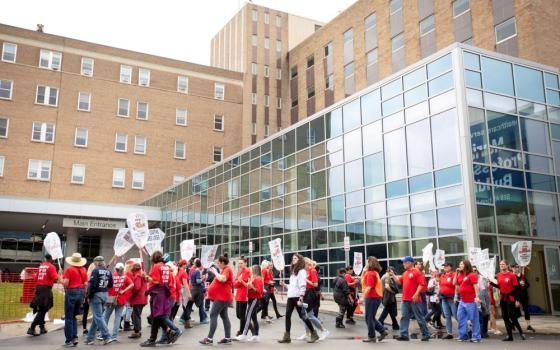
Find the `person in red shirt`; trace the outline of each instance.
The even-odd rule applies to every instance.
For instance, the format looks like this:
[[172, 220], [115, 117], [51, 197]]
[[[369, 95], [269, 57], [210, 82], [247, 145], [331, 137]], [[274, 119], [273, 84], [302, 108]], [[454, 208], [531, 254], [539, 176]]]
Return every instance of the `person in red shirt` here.
[[[315, 316], [314, 311], [318, 306], [320, 297], [319, 292], [319, 276], [317, 270], [315, 269], [316, 263], [309, 258], [305, 257], [304, 259], [305, 265], [305, 271], [307, 272], [305, 293], [303, 299], [304, 304], [307, 304], [307, 308], [304, 308], [303, 311], [306, 315], [308, 319], [316, 329], [321, 331], [321, 335], [319, 336], [319, 340], [324, 340], [330, 333], [324, 326], [322, 322]], [[311, 331], [304, 322], [305, 333], [298, 337], [298, 340], [303, 340], [311, 338]]]
[[428, 284], [425, 277], [424, 270], [424, 265], [422, 261], [416, 261], [414, 266], [422, 275], [424, 279], [423, 289], [422, 290], [419, 296], [421, 304], [420, 307], [423, 315], [426, 316], [428, 313], [428, 308], [427, 299], [426, 295], [428, 287]]
[[251, 275], [251, 271], [247, 267], [247, 261], [245, 257], [241, 256], [238, 261], [238, 272], [235, 280], [234, 281], [233, 286], [236, 290], [235, 294], [236, 308], [236, 315], [239, 320], [239, 328], [236, 339], [242, 341], [247, 337], [243, 335], [243, 329], [245, 325], [246, 321], [246, 317], [248, 300], [248, 283], [250, 279]]
[[64, 347], [75, 346], [78, 344], [77, 331], [77, 322], [76, 317], [80, 312], [85, 295], [85, 289], [88, 283], [88, 279], [85, 268], [83, 267], [87, 261], [80, 253], [74, 253], [71, 257], [67, 257], [65, 260], [68, 265], [70, 265], [64, 272], [62, 279], [62, 283], [65, 288], [64, 308], [65, 320], [64, 330], [66, 339]]
[[227, 255], [219, 256], [217, 265], [221, 272], [220, 274], [214, 267], [208, 269], [216, 276], [208, 288], [208, 299], [213, 300], [210, 312], [210, 324], [208, 336], [198, 342], [203, 345], [213, 345], [213, 337], [217, 327], [217, 319], [219, 315], [222, 319], [224, 327], [225, 337], [218, 342], [220, 344], [231, 344], [231, 325], [228, 314], [228, 310], [229, 304], [232, 300], [233, 272], [229, 265], [229, 259]]
[[481, 340], [479, 315], [477, 307], [477, 303], [481, 303], [478, 297], [478, 278], [477, 274], [473, 272], [472, 266], [469, 260], [465, 260], [460, 262], [455, 279], [456, 290], [458, 289], [460, 300], [457, 310], [458, 328], [458, 341], [468, 341], [467, 322], [470, 321], [472, 326], [472, 333], [471, 342], [480, 342]]
[[275, 296], [275, 283], [273, 277], [273, 263], [265, 260], [261, 264], [261, 268], [265, 291], [263, 310], [261, 314], [261, 318], [266, 320], [269, 324], [273, 318], [268, 314], [268, 305], [271, 300], [277, 319], [283, 317], [278, 311], [277, 302]]
[[414, 266], [415, 259], [410, 256], [406, 256], [402, 260], [405, 271], [403, 273], [400, 277], [395, 275], [394, 272], [390, 272], [390, 275], [397, 284], [402, 284], [401, 320], [400, 327], [400, 335], [394, 338], [399, 341], [409, 341], [409, 323], [411, 317], [413, 314], [422, 332], [422, 341], [429, 341], [430, 337], [430, 333], [428, 329], [420, 307], [421, 300], [420, 300], [419, 296], [423, 289], [425, 284], [425, 278], [422, 273], [417, 270]]
[[[190, 292], [188, 282], [188, 274], [186, 270], [187, 261], [185, 259], [181, 259], [177, 265], [178, 271], [176, 276], [176, 284], [179, 297], [179, 304], [183, 310], [183, 315], [187, 304], [190, 297]], [[179, 322], [180, 324], [184, 324], [184, 321], [181, 315]]]
[[[39, 266], [36, 278], [36, 286], [35, 295], [30, 305], [33, 309], [33, 311], [36, 315], [27, 332], [28, 335], [36, 336], [47, 333], [45, 326], [45, 315], [54, 305], [53, 300], [52, 287], [58, 279], [58, 274], [54, 265], [52, 257], [50, 254], [45, 254], [45, 261]], [[36, 326], [39, 326], [40, 333], [35, 333]]]
[[109, 320], [112, 313], [115, 312], [112, 334], [112, 338], [116, 340], [118, 334], [122, 313], [125, 308], [125, 304], [130, 296], [131, 291], [134, 286], [130, 277], [124, 274], [124, 263], [117, 263], [115, 266], [115, 271], [113, 274], [113, 287], [108, 289], [108, 300], [105, 306], [104, 316], [106, 324], [109, 324]]
[[519, 300], [520, 296], [520, 290], [516, 274], [508, 270], [508, 263], [506, 260], [502, 260], [499, 265], [500, 267], [500, 272], [496, 275], [497, 283], [490, 282], [492, 286], [499, 288], [500, 294], [500, 307], [507, 333], [507, 337], [502, 340], [505, 341], [513, 341], [513, 335], [512, 333], [514, 326], [519, 332], [521, 339], [525, 340], [523, 332], [517, 318], [518, 312], [517, 308], [519, 308], [520, 304]]
[[365, 342], [376, 342], [375, 331], [377, 330], [380, 334], [378, 340], [382, 341], [388, 334], [384, 327], [376, 318], [377, 310], [380, 306], [383, 295], [382, 284], [379, 273], [382, 269], [376, 257], [369, 256], [366, 267], [366, 272], [364, 276], [364, 285], [363, 294], [365, 298], [365, 315], [368, 332], [368, 336], [362, 340]]
[[131, 294], [128, 301], [132, 308], [132, 313], [131, 317], [133, 326], [133, 332], [128, 338], [135, 339], [141, 337], [142, 323], [141, 325], [142, 317], [142, 311], [147, 302], [146, 292], [147, 284], [144, 276], [144, 272], [140, 263], [134, 263], [128, 275], [132, 281], [134, 286], [131, 291]]
[[347, 266], [345, 270], [346, 270], [344, 277], [347, 283], [350, 290], [350, 296], [354, 302], [348, 307], [346, 317], [347, 317], [346, 324], [354, 325], [356, 323], [353, 317], [358, 304], [358, 297], [356, 287], [358, 284], [358, 278], [353, 276], [353, 266]]
[[453, 328], [452, 319], [457, 317], [457, 312], [456, 305], [454, 301], [455, 297], [455, 287], [454, 283], [455, 277], [455, 273], [453, 270], [453, 264], [448, 262], [444, 264], [444, 272], [440, 275], [439, 279], [440, 293], [440, 302], [444, 316], [446, 321], [445, 323], [447, 335], [442, 338], [445, 339], [453, 339]]
[[245, 339], [250, 342], [256, 342], [260, 341], [259, 334], [259, 327], [257, 315], [260, 309], [264, 293], [264, 285], [261, 273], [261, 269], [259, 265], [253, 265], [251, 271], [251, 277], [248, 283], [248, 317], [244, 326], [242, 335], [247, 335], [249, 329], [251, 329], [252, 337]]

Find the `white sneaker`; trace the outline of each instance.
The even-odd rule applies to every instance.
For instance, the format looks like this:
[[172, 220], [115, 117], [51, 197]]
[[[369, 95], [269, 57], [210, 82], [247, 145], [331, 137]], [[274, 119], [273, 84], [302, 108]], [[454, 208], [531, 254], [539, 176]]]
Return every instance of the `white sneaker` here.
[[257, 335], [253, 336], [251, 336], [248, 340], [248, 342], [260, 342], [260, 337]]
[[303, 334], [295, 339], [300, 340], [302, 340], [300, 341], [306, 340], [308, 336], [307, 333], [305, 333]]
[[242, 342], [247, 341], [247, 336], [242, 334], [238, 336], [235, 339], [235, 340], [240, 341]]
[[330, 334], [330, 332], [329, 331], [325, 329], [321, 334], [319, 338], [319, 341], [325, 340]]

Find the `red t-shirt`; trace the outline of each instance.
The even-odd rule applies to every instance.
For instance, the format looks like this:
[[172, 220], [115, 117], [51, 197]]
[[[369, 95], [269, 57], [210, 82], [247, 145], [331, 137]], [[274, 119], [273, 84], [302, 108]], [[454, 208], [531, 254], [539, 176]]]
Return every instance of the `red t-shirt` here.
[[[402, 301], [412, 301], [412, 297], [416, 292], [419, 285], [425, 287], [426, 283], [424, 275], [415, 268], [411, 268], [403, 273], [399, 280], [402, 284], [403, 287], [402, 292]], [[415, 302], [421, 302], [420, 297]]]
[[453, 283], [453, 281], [455, 274], [454, 272], [449, 272], [441, 275], [439, 279], [440, 291], [441, 294], [447, 296], [454, 296], [455, 292], [455, 286]]
[[[159, 262], [153, 266], [150, 272], [150, 276], [153, 280], [158, 282], [160, 284], [165, 284], [170, 282], [170, 271], [169, 267], [164, 264], [163, 262]], [[150, 289], [151, 287], [151, 283], [149, 287]]]
[[260, 299], [263, 297], [264, 291], [263, 279], [260, 277], [255, 277], [252, 283], [256, 290], [254, 290], [250, 288], [248, 290], [248, 298], [251, 299]]
[[377, 271], [367, 271], [364, 277], [365, 280], [364, 283], [366, 287], [371, 287], [369, 291], [365, 296], [365, 298], [380, 298], [383, 296], [382, 291], [382, 284]]
[[[510, 294], [514, 292], [515, 288], [518, 284], [517, 276], [512, 272], [509, 271], [504, 273], [502, 272], [498, 273], [496, 276], [501, 296], [503, 299], [503, 295]], [[513, 301], [516, 299], [511, 294], [509, 300]]]
[[[313, 268], [311, 268], [311, 269], [307, 271], [307, 280], [308, 280], [314, 283], [318, 283], [318, 275], [317, 271]], [[312, 285], [308, 283], [306, 283], [306, 289], [312, 289], [317, 288]]]
[[118, 294], [119, 291], [127, 288], [132, 282], [131, 278], [127, 275], [119, 276], [117, 272], [114, 272], [113, 277], [113, 288], [109, 288], [108, 293], [111, 296], [117, 296], [116, 300], [118, 305], [124, 305], [129, 299], [132, 292], [129, 290], [123, 294]]
[[66, 288], [68, 289], [77, 288], [84, 288], [85, 284], [88, 280], [86, 271], [84, 267], [76, 267], [72, 266], [65, 270], [64, 275], [63, 273], [63, 278], [69, 280], [68, 284]]
[[37, 279], [37, 285], [44, 286], [48, 286], [52, 287], [58, 278], [58, 275], [55, 266], [49, 262], [43, 262], [39, 267], [38, 272], [36, 277]]
[[173, 300], [178, 301], [178, 294], [176, 286], [176, 279], [171, 270], [170, 268], [168, 287], [170, 291], [170, 298]]
[[478, 276], [472, 272], [467, 275], [460, 273], [457, 276], [457, 283], [459, 286], [459, 294], [461, 298], [461, 301], [467, 303], [473, 303], [476, 296], [475, 290], [475, 286], [478, 282]]
[[[187, 279], [188, 282], [188, 276], [184, 268], [180, 268], [176, 276], [175, 277], [177, 290], [179, 291], [182, 289], [183, 285], [183, 279]], [[184, 286], [187, 287], [189, 286]]]
[[240, 282], [239, 281], [240, 275], [242, 280], [246, 283], [249, 281], [250, 277], [250, 271], [248, 268], [244, 268], [240, 270], [239, 269], [237, 276], [233, 285], [236, 289], [235, 297], [235, 301], [247, 301], [248, 299], [248, 287], [244, 285]]
[[273, 277], [271, 271], [267, 268], [262, 271], [262, 276], [264, 284], [269, 284], [273, 281]]
[[355, 290], [356, 289], [356, 285], [351, 286], [350, 284], [354, 282], [355, 281], [351, 274], [346, 273], [344, 277], [345, 281], [347, 282], [349, 287], [351, 290]]
[[223, 282], [221, 282], [215, 277], [208, 289], [208, 300], [215, 300], [229, 302], [232, 300], [233, 271], [227, 265], [221, 273], [227, 279]]
[[424, 271], [419, 271], [423, 279], [423, 284], [422, 293], [426, 293], [427, 291], [427, 287], [428, 289], [426, 278], [423, 272]]

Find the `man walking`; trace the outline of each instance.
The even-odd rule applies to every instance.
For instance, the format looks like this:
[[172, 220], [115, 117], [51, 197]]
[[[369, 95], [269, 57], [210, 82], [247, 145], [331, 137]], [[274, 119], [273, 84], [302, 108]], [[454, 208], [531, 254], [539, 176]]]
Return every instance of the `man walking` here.
[[108, 298], [108, 289], [113, 287], [113, 278], [110, 270], [106, 268], [104, 258], [101, 256], [96, 256], [93, 261], [95, 265], [95, 269], [92, 271], [88, 287], [88, 291], [89, 303], [93, 313], [93, 320], [85, 342], [86, 345], [95, 345], [94, 338], [98, 329], [99, 329], [105, 345], [114, 341], [109, 331], [103, 314], [104, 306]]
[[[36, 336], [47, 333], [45, 326], [45, 315], [53, 306], [53, 299], [52, 288], [55, 282], [58, 278], [58, 274], [55, 267], [52, 263], [52, 256], [49, 254], [45, 254], [45, 261], [39, 267], [36, 279], [37, 279], [37, 284], [34, 298], [33, 299], [31, 305], [36, 315], [30, 327], [27, 332], [28, 335]], [[40, 329], [40, 333], [36, 333], [35, 329], [38, 325]]]

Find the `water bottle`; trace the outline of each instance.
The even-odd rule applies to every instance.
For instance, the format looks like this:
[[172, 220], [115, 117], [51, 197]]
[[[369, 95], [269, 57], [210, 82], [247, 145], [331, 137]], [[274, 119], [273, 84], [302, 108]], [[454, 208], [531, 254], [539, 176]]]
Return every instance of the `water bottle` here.
[[476, 302], [476, 306], [479, 313], [483, 312], [482, 311], [481, 303], [480, 302]]
[[307, 310], [308, 306], [308, 304], [307, 303], [303, 303], [302, 306], [304, 310]]

